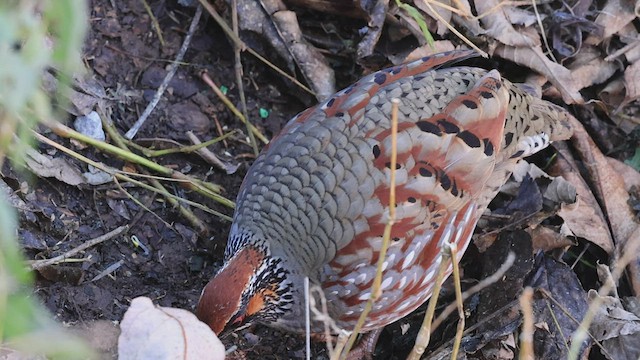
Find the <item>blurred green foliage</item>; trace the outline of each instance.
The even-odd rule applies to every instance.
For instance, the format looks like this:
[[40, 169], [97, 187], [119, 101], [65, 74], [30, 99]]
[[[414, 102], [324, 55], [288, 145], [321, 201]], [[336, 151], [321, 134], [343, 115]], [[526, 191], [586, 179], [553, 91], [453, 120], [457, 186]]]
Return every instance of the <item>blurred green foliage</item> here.
[[[71, 74], [83, 67], [80, 57], [87, 19], [86, 0], [62, 0], [48, 1], [26, 0], [2, 0], [0, 7], [0, 167], [8, 156], [17, 163], [23, 158], [25, 149], [19, 144], [29, 144], [31, 129], [40, 121], [49, 121], [62, 115], [54, 112], [54, 104], [60, 105]], [[0, 355], [9, 348], [25, 354], [35, 354], [62, 359], [87, 358], [93, 356], [86, 345], [65, 333], [62, 326], [54, 322], [32, 294], [32, 274], [27, 268], [16, 238], [17, 224], [15, 210], [5, 201], [8, 194], [0, 193], [0, 344]], [[42, 74], [48, 70], [54, 70], [58, 80], [58, 94], [51, 96], [42, 89]]]

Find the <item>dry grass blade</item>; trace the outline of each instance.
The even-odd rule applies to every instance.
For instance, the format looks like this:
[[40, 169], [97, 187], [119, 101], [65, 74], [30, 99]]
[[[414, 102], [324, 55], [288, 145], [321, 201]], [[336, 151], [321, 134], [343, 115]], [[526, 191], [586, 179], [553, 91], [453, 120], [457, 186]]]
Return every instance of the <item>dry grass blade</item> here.
[[450, 258], [450, 251], [442, 249], [442, 258], [440, 263], [429, 303], [420, 329], [414, 346], [411, 352], [407, 358], [409, 360], [419, 360], [424, 353], [429, 343], [432, 327], [432, 321], [435, 313], [435, 309], [439, 295], [442, 283], [443, 282]]
[[147, 1], [148, 0], [142, 0], [142, 3], [145, 9], [151, 20], [152, 24], [153, 27], [157, 35], [159, 40], [162, 47], [165, 47], [165, 41], [158, 21]]
[[[173, 203], [177, 205], [183, 203], [200, 209], [226, 221], [231, 221], [230, 217], [207, 207], [201, 204], [182, 198], [170, 193], [157, 182], [155, 184], [160, 185], [155, 187], [134, 179], [126, 175], [131, 175], [149, 178], [154, 182], [158, 179], [177, 182], [186, 182], [173, 178], [163, 178], [153, 177], [142, 174], [135, 174], [127, 173], [109, 167], [101, 163], [96, 162], [53, 141], [36, 132], [33, 132], [35, 138], [40, 141], [57, 149], [79, 160], [111, 175], [120, 180], [129, 182], [144, 189], [158, 193], [166, 197]], [[179, 206], [180, 212], [201, 232], [206, 233], [206, 228], [200, 220], [186, 208]]]
[[228, 207], [234, 207], [234, 202], [220, 195], [221, 187], [215, 184], [207, 183], [203, 181], [181, 173], [169, 168], [163, 166], [131, 152], [127, 149], [123, 149], [102, 141], [97, 140], [79, 133], [71, 128], [57, 122], [42, 122], [61, 137], [74, 139], [83, 142], [96, 148], [99, 150], [107, 152], [117, 156], [125, 160], [142, 166], [156, 172], [179, 181], [184, 186], [216, 201]]
[[488, 54], [482, 50], [478, 47], [461, 33], [457, 30], [448, 22], [444, 19], [439, 14], [433, 7], [429, 0], [424, 2], [431, 11], [438, 21], [440, 21], [445, 24], [448, 29], [457, 36], [468, 45], [482, 56], [488, 59]]
[[587, 338], [590, 324], [591, 324], [598, 308], [602, 306], [604, 297], [610, 292], [622, 275], [627, 265], [638, 258], [640, 251], [640, 227], [637, 227], [633, 234], [631, 234], [621, 255], [613, 264], [612, 277], [614, 281], [605, 283], [598, 291], [598, 297], [594, 298], [590, 305], [584, 318], [575, 332], [572, 337], [570, 350], [568, 356], [568, 360], [577, 360], [579, 356], [579, 352], [582, 342]]
[[[508, 255], [506, 260], [496, 272], [490, 276], [484, 279], [472, 287], [461, 294], [461, 299], [463, 304], [468, 298], [500, 280], [508, 270], [514, 263], [516, 257], [514, 253], [510, 252]], [[449, 305], [445, 308], [437, 318], [433, 322], [431, 327], [436, 328], [457, 308], [457, 302]]]
[[[373, 304], [381, 295], [381, 287], [383, 266], [388, 248], [390, 243], [391, 231], [395, 221], [395, 207], [391, 205], [389, 208], [388, 220], [384, 230], [383, 240], [379, 254], [377, 263], [376, 274], [371, 287], [371, 294], [358, 320], [354, 329], [349, 338], [346, 346], [342, 353], [341, 359], [345, 359], [356, 340], [360, 330], [364, 324], [368, 315], [372, 308]], [[397, 150], [398, 114], [399, 100], [395, 98], [391, 100], [392, 105], [391, 122], [391, 148], [389, 196], [389, 204], [396, 204], [396, 178]]]
[[529, 287], [526, 287], [519, 299], [521, 309], [523, 316], [522, 330], [520, 336], [520, 347], [519, 360], [533, 360], [534, 358], [533, 346], [534, 324], [534, 318], [532, 305], [533, 289]]
[[465, 318], [462, 294], [461, 289], [461, 282], [458, 262], [457, 249], [457, 244], [451, 243], [447, 244], [451, 255], [453, 270], [454, 285], [455, 287], [456, 303], [458, 311], [459, 320], [457, 326], [454, 343], [452, 349], [451, 359], [453, 360], [457, 359], [465, 325]]
[[228, 98], [208, 75], [206, 72], [202, 72], [201, 77], [206, 84], [210, 86], [210, 87], [236, 117], [242, 121], [249, 128], [251, 132], [265, 144], [269, 143], [268, 139], [253, 125], [248, 121], [245, 117], [233, 104]]

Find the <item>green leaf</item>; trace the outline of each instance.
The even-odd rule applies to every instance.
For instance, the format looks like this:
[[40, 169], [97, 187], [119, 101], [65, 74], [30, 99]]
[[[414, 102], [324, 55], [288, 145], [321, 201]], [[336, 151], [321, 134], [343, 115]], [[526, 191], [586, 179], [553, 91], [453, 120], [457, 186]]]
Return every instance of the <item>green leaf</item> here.
[[424, 17], [417, 9], [412, 6], [408, 4], [403, 3], [399, 0], [396, 0], [396, 3], [399, 8], [407, 12], [418, 24], [428, 45], [435, 50], [435, 41], [428, 28], [426, 21]]

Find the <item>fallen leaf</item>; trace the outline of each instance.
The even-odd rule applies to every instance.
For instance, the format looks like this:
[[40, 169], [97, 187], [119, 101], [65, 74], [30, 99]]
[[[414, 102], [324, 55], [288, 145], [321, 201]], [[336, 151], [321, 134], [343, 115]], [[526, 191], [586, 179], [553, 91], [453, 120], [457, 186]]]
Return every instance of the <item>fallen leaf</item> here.
[[[259, 1], [251, 0], [237, 0], [238, 24], [240, 29], [245, 32], [251, 32], [263, 36], [279, 56], [286, 61], [289, 70], [294, 71], [294, 60], [281, 36], [278, 33], [278, 31]], [[282, 4], [281, 7], [273, 10], [274, 11], [286, 9]]]
[[139, 297], [132, 300], [131, 305], [125, 314], [121, 324], [121, 333], [118, 340], [118, 356], [119, 360], [134, 359], [205, 359], [222, 360], [225, 356], [225, 349], [220, 341], [207, 325], [201, 322], [190, 312], [182, 309], [170, 308], [155, 306], [149, 298]]
[[[537, 263], [537, 269], [532, 270], [535, 274], [531, 281], [530, 286], [534, 288], [536, 293], [533, 304], [533, 313], [536, 323], [545, 323], [544, 327], [538, 327], [534, 334], [534, 349], [537, 359], [566, 359], [568, 350], [565, 337], [570, 337], [577, 329], [579, 324], [574, 320], [584, 318], [588, 307], [586, 294], [577, 276], [568, 265], [562, 263], [547, 255], [542, 255]], [[588, 339], [581, 345], [580, 354], [586, 352], [592, 340]]]
[[607, 160], [612, 169], [622, 177], [624, 184], [624, 188], [628, 193], [633, 186], [640, 187], [640, 173], [630, 166], [619, 160], [609, 157], [607, 157]]
[[556, 144], [555, 147], [559, 149], [560, 153], [555, 163], [550, 170], [555, 174], [560, 175], [575, 187], [577, 200], [576, 204], [562, 205], [557, 214], [562, 218], [567, 226], [574, 235], [585, 239], [601, 248], [609, 254], [613, 254], [614, 246], [613, 240], [603, 213], [598, 202], [579, 172], [578, 167], [572, 155], [568, 150], [566, 145]]
[[582, 96], [579, 92], [579, 84], [573, 76], [570, 70], [563, 66], [548, 59], [544, 54], [539, 46], [527, 48], [523, 47], [502, 46], [497, 47], [494, 54], [505, 59], [509, 60], [532, 69], [544, 75], [560, 92], [565, 103], [570, 104], [583, 102]]
[[94, 111], [92, 111], [85, 116], [78, 116], [74, 122], [74, 129], [80, 133], [90, 137], [104, 142], [106, 138], [102, 125], [101, 119], [98, 113]]
[[65, 158], [56, 158], [42, 154], [32, 149], [28, 149], [25, 158], [25, 162], [28, 168], [37, 176], [46, 178], [53, 177], [58, 180], [73, 186], [85, 183], [85, 180], [79, 170], [68, 162]]
[[573, 59], [574, 60], [569, 67], [573, 78], [575, 80], [577, 89], [582, 89], [597, 84], [603, 83], [610, 79], [618, 69], [618, 66], [613, 62], [608, 62], [603, 59], [603, 55], [599, 50], [592, 46], [585, 46], [580, 51]]
[[368, 18], [367, 27], [367, 32], [357, 46], [357, 56], [359, 60], [363, 59], [373, 54], [376, 45], [381, 35], [387, 13], [389, 6], [389, 0], [374, 0], [370, 1], [360, 1], [359, 4], [362, 9], [366, 12]]
[[574, 245], [576, 244], [568, 238], [568, 237], [554, 229], [544, 226], [538, 226], [534, 228], [529, 230], [529, 232], [533, 240], [533, 248], [541, 250], [546, 252], [552, 250], [556, 249], [560, 249]]
[[574, 132], [572, 139], [572, 143], [579, 154], [589, 175], [595, 194], [604, 206], [604, 210], [607, 215], [608, 223], [610, 224], [615, 245], [619, 255], [626, 245], [632, 233], [638, 229], [638, 224], [633, 221], [634, 215], [627, 203], [630, 194], [625, 190], [624, 181], [620, 174], [614, 171], [607, 159], [598, 148], [580, 122], [574, 119], [570, 119]]
[[612, 296], [600, 297], [595, 290], [590, 290], [588, 295], [591, 302], [596, 298], [600, 298], [602, 305], [596, 309], [595, 315], [590, 327], [590, 332], [595, 339], [601, 342], [604, 349], [603, 353], [609, 360], [626, 359], [636, 359], [640, 358], [640, 318], [634, 314], [624, 309], [619, 299]]
[[509, 15], [505, 10], [506, 5], [501, 7], [498, 0], [484, 0], [482, 1], [475, 1], [475, 6], [487, 35], [497, 40], [503, 44], [514, 47], [524, 47], [528, 48], [540, 46], [540, 41], [539, 37], [528, 36], [520, 29], [515, 29], [512, 24], [515, 23], [509, 19]]
[[404, 58], [398, 61], [394, 61], [395, 66], [396, 65], [417, 60], [423, 57], [432, 55], [437, 53], [455, 50], [455, 46], [450, 41], [446, 40], [439, 40], [434, 42], [433, 47], [427, 44], [418, 47], [411, 52]]
[[592, 45], [596, 45], [615, 34], [636, 18], [636, 15], [634, 10], [633, 1], [623, 0], [607, 0], [602, 10], [598, 11], [598, 15], [595, 21], [595, 24], [600, 25], [604, 30], [602, 36], [591, 35], [585, 42]]

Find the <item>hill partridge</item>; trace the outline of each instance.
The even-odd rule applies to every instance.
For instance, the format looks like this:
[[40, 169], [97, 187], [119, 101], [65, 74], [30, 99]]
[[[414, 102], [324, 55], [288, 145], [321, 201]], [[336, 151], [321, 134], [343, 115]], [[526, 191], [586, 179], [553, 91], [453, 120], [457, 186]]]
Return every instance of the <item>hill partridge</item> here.
[[[383, 266], [382, 293], [366, 320], [363, 331], [378, 329], [409, 314], [430, 297], [441, 258], [440, 247], [446, 242], [456, 244], [461, 256], [469, 243], [478, 219], [510, 175], [517, 161], [544, 148], [552, 141], [567, 139], [571, 134], [567, 112], [558, 106], [537, 98], [501, 77], [498, 71], [454, 65], [459, 61], [477, 55], [469, 50], [438, 54], [370, 74], [322, 103], [295, 116], [259, 155], [249, 170], [239, 192], [223, 266], [204, 289], [197, 307], [197, 316], [218, 334], [229, 325], [249, 320], [292, 331], [305, 332], [304, 277], [322, 289], [327, 300], [328, 314], [341, 329], [352, 330], [369, 297], [390, 206], [396, 206], [396, 218], [391, 235], [391, 243]], [[391, 143], [390, 116], [394, 97], [399, 99], [396, 180], [396, 204], [389, 204], [389, 194]], [[312, 321], [312, 332], [319, 333], [325, 328], [321, 322]]]

